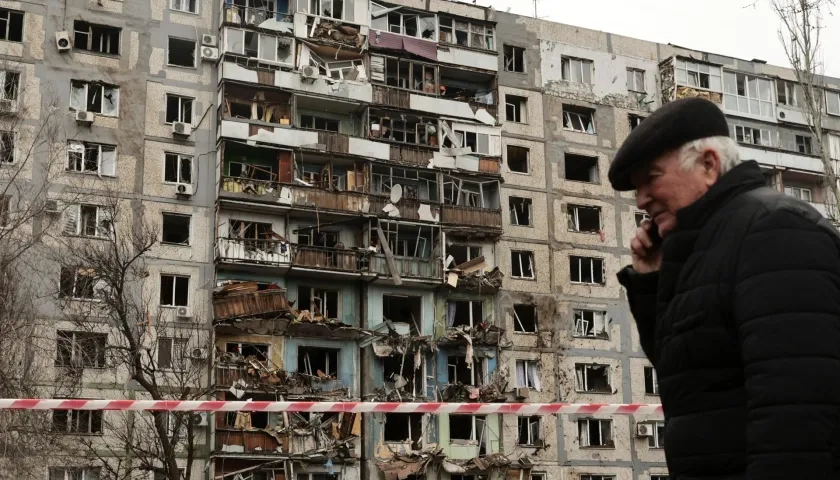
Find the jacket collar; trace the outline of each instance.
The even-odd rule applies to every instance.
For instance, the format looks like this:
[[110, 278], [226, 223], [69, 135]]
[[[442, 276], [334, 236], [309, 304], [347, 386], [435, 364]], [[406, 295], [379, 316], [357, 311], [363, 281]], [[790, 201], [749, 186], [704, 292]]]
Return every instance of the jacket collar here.
[[758, 164], [754, 159], [742, 162], [727, 172], [700, 198], [691, 205], [677, 211], [677, 230], [692, 230], [700, 227], [718, 210], [730, 200], [740, 194], [761, 187], [765, 185], [765, 179]]

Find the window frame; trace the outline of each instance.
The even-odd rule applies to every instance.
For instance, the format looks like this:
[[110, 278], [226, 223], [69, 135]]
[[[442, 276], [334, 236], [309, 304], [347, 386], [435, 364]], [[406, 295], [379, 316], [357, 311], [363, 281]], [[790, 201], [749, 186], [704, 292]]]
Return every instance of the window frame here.
[[[193, 127], [195, 115], [195, 97], [191, 97], [179, 94], [165, 93], [165, 99], [166, 105], [165, 109], [164, 122], [165, 125], [171, 125], [174, 123], [186, 123]], [[170, 97], [178, 99], [178, 120], [172, 121], [167, 121], [169, 102]], [[190, 119], [184, 119], [184, 111], [185, 103], [190, 103]]]
[[[0, 130], [0, 165], [13, 166], [18, 164], [18, 133], [14, 131]], [[6, 137], [11, 138], [11, 151], [10, 153], [11, 161], [5, 161], [7, 149], [6, 148]]]
[[[187, 354], [189, 349], [188, 344], [188, 339], [180, 337], [161, 336], [156, 339], [155, 364], [158, 370], [174, 372], [183, 372], [189, 370], [189, 358]], [[161, 341], [169, 343], [169, 365], [161, 365]]]
[[[62, 267], [60, 272], [59, 287], [59, 299], [80, 302], [100, 302], [103, 300], [97, 296], [97, 289], [101, 290], [102, 281], [96, 278], [96, 272], [89, 268], [81, 267]], [[78, 291], [85, 285], [80, 286], [80, 282], [79, 278], [82, 271], [93, 273], [90, 285], [91, 293], [91, 297], [82, 297], [77, 295]], [[72, 271], [73, 276], [71, 289], [72, 291], [70, 296], [64, 295], [65, 285], [62, 285], [62, 281], [65, 277], [65, 274], [69, 275]]]
[[[570, 283], [577, 285], [597, 285], [602, 286], [606, 285], [606, 259], [599, 257], [588, 257], [577, 255], [569, 255], [570, 263]], [[584, 264], [584, 260], [589, 260], [589, 270], [591, 281], [587, 282], [583, 280]], [[574, 273], [572, 267], [572, 263], [577, 259], [578, 263], [578, 267], [579, 279], [574, 281], [573, 277]], [[599, 270], [595, 268], [596, 261], [600, 261], [601, 265], [600, 272], [600, 281], [596, 281], [596, 273]]]
[[[749, 145], [772, 147], [773, 146], [772, 137], [772, 131], [768, 129], [763, 129], [740, 125], [732, 125], [733, 135], [736, 142]], [[758, 137], [759, 142], [755, 142], [756, 136], [756, 132], [758, 132]]]
[[[648, 445], [650, 449], [660, 450], [664, 448], [664, 433], [665, 423], [662, 421], [654, 421], [650, 423], [653, 428], [654, 435], [648, 438]], [[660, 435], [660, 428], [662, 431], [662, 435]]]
[[[443, 15], [438, 17], [438, 42], [441, 43], [458, 47], [466, 47], [486, 51], [496, 51], [496, 30], [493, 26], [482, 23], [463, 20], [459, 20], [453, 17]], [[467, 45], [458, 44], [456, 32], [461, 30], [456, 27], [455, 22], [465, 23], [467, 26]], [[480, 35], [484, 41], [482, 46], [473, 45], [473, 35]], [[451, 41], [442, 39], [446, 32], [450, 37]], [[480, 27], [484, 31], [474, 31], [473, 27]], [[487, 46], [487, 39], [490, 38], [490, 47]], [[448, 25], [443, 24], [448, 21]]]
[[[193, 225], [192, 223], [193, 215], [167, 211], [163, 211], [161, 214], [161, 244], [163, 245], [181, 247], [187, 247], [191, 246], [193, 230]], [[188, 219], [188, 230], [186, 243], [182, 243], [168, 242], [164, 241], [164, 232], [165, 220], [167, 216], [172, 217], [184, 217]]]
[[[114, 216], [111, 207], [84, 203], [70, 204], [65, 211], [65, 216], [70, 218], [64, 218], [64, 226], [62, 231], [64, 235], [88, 238], [107, 238], [113, 231]], [[84, 227], [85, 227], [82, 216], [82, 208], [96, 208], [95, 223], [95, 233], [91, 235], [84, 233]], [[74, 227], [72, 231], [69, 229], [71, 219]], [[106, 222], [110, 222], [109, 226]]]
[[[15, 102], [17, 102], [20, 96], [20, 92], [22, 75], [20, 71], [8, 69], [10, 70], [0, 70], [0, 99]], [[8, 82], [9, 82], [10, 77], [15, 78], [13, 92], [11, 96], [6, 94], [9, 87]]]
[[[608, 364], [582, 363], [575, 363], [575, 392], [581, 393], [612, 394], [613, 380], [612, 366]], [[589, 371], [596, 368], [605, 370], [607, 377], [607, 386], [610, 387], [606, 390], [600, 390], [588, 389], [589, 385], [589, 381], [588, 377]], [[579, 369], [583, 375], [583, 385], [580, 385], [579, 379], [577, 378]]]
[[[88, 467], [52, 466], [47, 469], [48, 476], [47, 480], [59, 480], [56, 476], [57, 472], [61, 470], [62, 480], [100, 480], [101, 467]], [[75, 472], [81, 472], [81, 476], [76, 475]]]
[[[116, 164], [118, 156], [116, 145], [74, 140], [67, 140], [67, 146], [65, 172], [75, 174], [94, 175], [110, 177], [116, 177]], [[97, 171], [83, 169], [87, 162], [87, 157], [88, 153], [94, 146], [97, 151]], [[82, 158], [72, 160], [81, 163], [82, 169], [78, 169], [70, 168], [71, 164], [71, 154], [80, 153]], [[106, 161], [103, 152], [113, 152], [111, 161]], [[81, 145], [81, 152], [74, 151], [73, 145]]]
[[[591, 60], [577, 57], [563, 56], [561, 59], [561, 79], [566, 82], [584, 85], [592, 85], [593, 78], [593, 66], [594, 62]], [[577, 78], [574, 74], [577, 73]]]
[[[174, 36], [167, 36], [166, 61], [166, 67], [178, 68], [197, 69], [199, 64], [199, 43], [197, 40], [193, 40], [186, 38]], [[175, 40], [183, 42], [192, 42], [193, 46], [193, 65], [191, 66], [174, 64], [170, 62], [171, 50], [171, 40]]]
[[[174, 274], [170, 273], [161, 273], [159, 287], [160, 289], [158, 297], [160, 303], [160, 296], [163, 294], [163, 285], [164, 277], [172, 277], [172, 304], [167, 304], [159, 303], [159, 307], [163, 308], [170, 308], [175, 309], [183, 307], [190, 307], [192, 296], [190, 290], [191, 276], [187, 275]], [[187, 298], [186, 305], [177, 305], [176, 303], [178, 279], [183, 278], [187, 279]]]
[[520, 384], [520, 380], [518, 374], [516, 376], [516, 388], [527, 388], [531, 390], [542, 391], [541, 385], [539, 388], [529, 375], [529, 371], [533, 368], [540, 379], [540, 385], [542, 376], [541, 367], [541, 360], [520, 359], [516, 359], [514, 365], [515, 369], [518, 373], [520, 363], [523, 367], [524, 379], [523, 377], [524, 384]]
[[[531, 175], [530, 148], [518, 145], [513, 145], [509, 144], [505, 146], [505, 163], [510, 174], [514, 174], [521, 175]], [[525, 159], [525, 171], [520, 171], [512, 169], [510, 165], [510, 149], [516, 149], [524, 151]]]
[[[774, 99], [774, 82], [765, 77], [733, 71], [723, 71], [723, 108], [725, 111], [764, 119], [775, 119], [775, 111], [776, 103]], [[728, 80], [734, 77], [734, 91], [727, 91]], [[743, 87], [744, 95], [738, 94], [738, 82], [743, 77]], [[762, 104], [768, 105], [769, 109], [769, 115], [762, 114]], [[756, 93], [754, 98], [750, 86], [750, 81], [755, 81]], [[736, 105], [735, 109], [731, 108], [727, 104], [727, 100], [734, 99]], [[768, 90], [768, 98], [762, 98], [762, 94], [766, 88], [762, 86], [766, 86]], [[741, 106], [742, 100], [747, 105], [747, 111], [742, 111]], [[753, 111], [753, 102], [757, 102], [758, 108], [758, 113]]]
[[813, 155], [814, 150], [813, 147], [812, 137], [805, 135], [798, 135], [794, 134], [794, 141], [796, 149], [795, 152], [804, 155]]
[[[508, 196], [508, 202], [510, 217], [510, 222], [511, 226], [534, 228], [533, 203], [533, 199], [529, 197]], [[528, 223], [520, 223], [518, 211], [516, 207], [518, 201], [522, 206], [527, 207], [527, 217]]]
[[[509, 94], [505, 94], [505, 121], [507, 122], [520, 124], [524, 125], [528, 125], [528, 98], [520, 95]], [[508, 107], [512, 108], [513, 119], [511, 119], [511, 115], [508, 115]], [[509, 98], [513, 100], [513, 102], [509, 101]]]
[[[83, 111], [114, 118], [118, 118], [120, 109], [120, 86], [98, 82], [94, 82], [81, 80], [71, 80], [70, 109], [77, 112]], [[113, 114], [109, 113], [104, 113], [104, 102], [100, 102], [100, 111], [98, 112], [92, 110], [88, 110], [88, 99], [91, 86], [101, 89], [100, 95], [104, 96], [106, 93], [106, 89], [110, 89], [112, 93], [116, 93], [117, 99]], [[74, 101], [73, 91], [74, 89], [73, 83], [80, 84], [84, 87], [84, 108], [80, 109], [73, 105]]]
[[[192, 155], [173, 152], [168, 152], [164, 151], [164, 168], [162, 169], [163, 177], [163, 183], [170, 185], [192, 185], [194, 156]], [[174, 182], [166, 180], [167, 160], [167, 157], [171, 155], [174, 156], [176, 161], [176, 175], [179, 181]], [[184, 159], [189, 159], [190, 165], [189, 172], [190, 170], [190, 182], [183, 182], [182, 179], [183, 163]]]
[[[4, 19], [0, 18], [0, 21], [5, 20], [5, 28], [0, 36], [0, 41], [4, 41], [16, 43], [23, 43], [27, 33], [26, 28], [26, 12], [8, 8], [0, 8], [0, 17], [5, 13], [7, 17]], [[9, 33], [12, 21], [13, 15], [19, 15], [21, 23], [21, 40], [9, 40]]]
[[[85, 358], [81, 351], [81, 340], [77, 337], [82, 336], [87, 337], [87, 341], [97, 341], [102, 342], [94, 344], [97, 350], [95, 361], [85, 365], [84, 361], [79, 362], [82, 368], [104, 369], [108, 367], [107, 348], [108, 350], [108, 333], [102, 333], [82, 332], [71, 330], [56, 330], [56, 357], [54, 365], [58, 367], [73, 367], [77, 357]], [[61, 347], [62, 338], [69, 340], [70, 352], [70, 360], [69, 364], [62, 363]], [[66, 334], [70, 334], [69, 338]], [[99, 350], [101, 346], [101, 353]]]
[[[527, 69], [526, 56], [526, 49], [523, 47], [507, 44], [503, 44], [503, 53], [502, 58], [505, 72], [514, 73], [525, 74]], [[521, 62], [522, 70], [516, 70], [516, 58], [518, 53], [521, 57]], [[509, 48], [511, 52], [507, 52]]]
[[[578, 437], [580, 449], [615, 449], [615, 443], [613, 423], [611, 419], [582, 418], [578, 420]], [[599, 444], [597, 445], [592, 445], [592, 440], [589, 435], [590, 422], [598, 422]], [[608, 427], [607, 429], [609, 440], [608, 442], [604, 442], [604, 427], [605, 423]], [[586, 440], [584, 441], [582, 430], [583, 423], [586, 425]]]
[[[579, 107], [572, 105], [563, 105], [562, 109], [563, 119], [563, 130], [566, 131], [586, 134], [591, 135], [597, 135], [597, 128], [595, 120], [595, 111], [584, 107]], [[575, 119], [580, 126], [580, 129], [574, 127]]]
[[636, 227], [639, 228], [641, 227], [641, 222], [642, 222], [647, 219], [648, 221], [651, 218], [649, 213], [642, 211], [637, 211], [635, 212], [634, 213], [634, 219]]
[[[643, 371], [643, 375], [645, 380], [645, 395], [658, 396], [660, 395], [659, 391], [659, 387], [658, 376], [656, 372], [655, 367], [649, 365], [644, 367]], [[648, 391], [647, 386], [647, 382], [648, 372], [650, 372], [652, 391]]]
[[[567, 206], [568, 231], [572, 232], [593, 235], [598, 234], [604, 230], [602, 214], [602, 208], [598, 206], [575, 204], [568, 203]], [[580, 209], [589, 210], [597, 210], [598, 218], [598, 230], [580, 230]], [[570, 227], [574, 224], [574, 229]]]
[[520, 273], [524, 275], [525, 271], [523, 268], [522, 257], [525, 256], [530, 263], [529, 268], [531, 276], [513, 276], [513, 268], [511, 268], [511, 278], [523, 280], [536, 280], [536, 275], [534, 261], [534, 252], [526, 250], [511, 250], [511, 264], [513, 265], [514, 256], [518, 257], [518, 261], [520, 268]]
[[[122, 41], [122, 28], [108, 25], [90, 22], [83, 20], [77, 19], [73, 21], [73, 49], [98, 55], [102, 55], [112, 57], [120, 57], [122, 53], [123, 42]], [[94, 42], [94, 28], [99, 28], [116, 31], [116, 53], [110, 53], [106, 47], [106, 51], [94, 49], [93, 40]], [[111, 36], [107, 36], [101, 33], [99, 46], [103, 47], [111, 44]], [[87, 35], [87, 46], [78, 46], [76, 39], [77, 34]], [[77, 29], [79, 23], [88, 25], [87, 31]]]
[[[626, 71], [627, 73], [627, 77], [626, 79], [628, 92], [641, 93], [646, 93], [646, 85], [645, 70], [633, 67], [627, 67]], [[641, 89], [639, 83], [639, 78], [636, 74], [641, 74]], [[630, 84], [632, 79], [632, 85]]]
[[[717, 65], [712, 65], [707, 63], [676, 57], [674, 69], [675, 73], [675, 84], [679, 86], [684, 86], [722, 94], [724, 90], [724, 78], [722, 66]], [[692, 85], [688, 80], [690, 73], [694, 74], [697, 80], [696, 85]], [[708, 87], [701, 86], [702, 75], [708, 76]], [[714, 77], [718, 79], [719, 88], [715, 89], [713, 86]], [[682, 71], [685, 77], [685, 81], [680, 82], [680, 71]], [[704, 72], [704, 69], [709, 70]]]
[[[543, 444], [542, 433], [542, 420], [540, 415], [517, 415], [517, 445], [527, 447], [538, 447]], [[527, 431], [527, 435], [526, 442], [523, 444], [521, 434], [523, 431], [523, 421], [527, 423], [525, 431]], [[536, 436], [534, 430], [534, 426], [536, 430]]]
[[[83, 410], [61, 409], [52, 410], [52, 416], [51, 420], [52, 426], [52, 431], [57, 434], [66, 435], [100, 436], [104, 435], [104, 411], [100, 410]], [[64, 430], [56, 430], [56, 416], [57, 412], [62, 412], [66, 415], [65, 420], [66, 421]], [[87, 414], [87, 428], [83, 431], [78, 428], [82, 416]], [[98, 418], [99, 431], [93, 430]]]
[[[538, 312], [535, 304], [514, 304], [512, 309], [514, 326], [514, 333], [519, 334], [539, 334], [539, 327]], [[516, 311], [517, 307], [528, 307], [533, 309], [534, 321], [534, 330], [532, 331], [526, 329], [519, 317], [519, 315]]]
[[[813, 191], [811, 188], [794, 186], [784, 186], [784, 192], [785, 194], [792, 197], [809, 203], [813, 203]], [[803, 193], [807, 192], [808, 199], [803, 198]]]
[[195, 0], [195, 11], [188, 10], [176, 8], [174, 5], [176, 1], [180, 1], [183, 4], [189, 4], [190, 0], [169, 0], [169, 9], [176, 12], [183, 13], [198, 15], [200, 14], [200, 8], [201, 0]]
[[[608, 312], [602, 310], [598, 310], [582, 308], [573, 308], [573, 338], [608, 340], [610, 339], [608, 324], [609, 326], [609, 321]], [[603, 334], [599, 335], [596, 329], [597, 322], [595, 321], [599, 313], [602, 320], [601, 324], [603, 329]], [[591, 322], [593, 334], [589, 335], [589, 322]], [[586, 318], [587, 314], [591, 314], [591, 320]], [[580, 328], [582, 324], [585, 328]]]

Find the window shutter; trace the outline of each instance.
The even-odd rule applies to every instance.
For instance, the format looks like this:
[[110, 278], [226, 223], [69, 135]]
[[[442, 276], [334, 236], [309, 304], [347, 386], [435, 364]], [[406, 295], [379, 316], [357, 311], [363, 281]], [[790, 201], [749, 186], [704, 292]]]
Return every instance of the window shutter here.
[[64, 216], [64, 228], [63, 230], [65, 234], [74, 235], [78, 234], [78, 220], [80, 216], [80, 205], [70, 205], [65, 209]]

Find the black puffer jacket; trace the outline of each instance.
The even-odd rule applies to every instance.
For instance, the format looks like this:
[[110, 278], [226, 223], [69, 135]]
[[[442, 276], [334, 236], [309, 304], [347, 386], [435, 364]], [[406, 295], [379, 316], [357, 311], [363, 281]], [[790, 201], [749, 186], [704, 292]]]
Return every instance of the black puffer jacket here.
[[677, 213], [678, 228], [663, 242], [663, 265], [659, 273], [637, 274], [628, 266], [619, 273], [619, 281], [627, 288], [631, 310], [636, 320], [643, 349], [657, 371], [666, 420], [665, 451], [672, 480], [744, 479], [757, 480], [840, 479], [840, 237], [830, 223], [809, 205], [765, 187], [758, 164], [748, 160], [725, 174], [701, 199]]

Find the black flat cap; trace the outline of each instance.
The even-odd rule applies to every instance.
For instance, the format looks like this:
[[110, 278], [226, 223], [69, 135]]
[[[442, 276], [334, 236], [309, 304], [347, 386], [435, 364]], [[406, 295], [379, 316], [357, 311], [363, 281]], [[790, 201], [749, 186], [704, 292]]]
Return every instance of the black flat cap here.
[[664, 153], [677, 148], [691, 141], [708, 137], [730, 135], [726, 118], [718, 106], [709, 100], [694, 97], [677, 100], [667, 103], [641, 122], [630, 134], [620, 148], [610, 166], [608, 177], [613, 188], [618, 191], [635, 190], [630, 177], [637, 169], [654, 160]]

